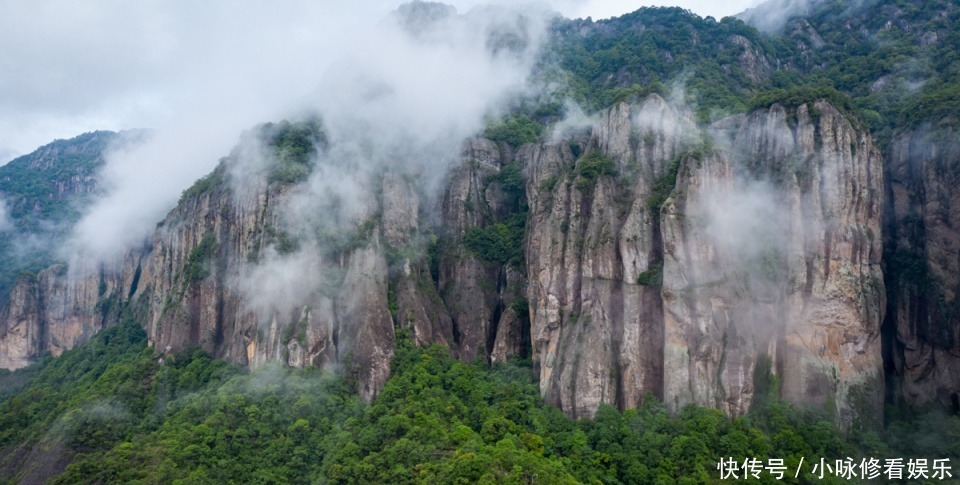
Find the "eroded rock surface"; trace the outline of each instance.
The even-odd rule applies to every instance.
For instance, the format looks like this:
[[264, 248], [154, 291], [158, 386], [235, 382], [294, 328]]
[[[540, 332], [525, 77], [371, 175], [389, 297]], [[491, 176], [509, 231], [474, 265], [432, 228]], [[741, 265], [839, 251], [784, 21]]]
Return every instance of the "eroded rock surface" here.
[[[532, 357], [545, 399], [575, 417], [591, 417], [602, 402], [629, 409], [651, 394], [675, 407], [692, 402], [719, 408], [731, 416], [746, 413], [771, 372], [779, 378], [781, 396], [793, 402], [833, 407], [843, 425], [879, 416], [883, 385], [880, 331], [885, 309], [880, 222], [884, 192], [881, 156], [865, 131], [824, 100], [788, 110], [778, 105], [699, 129], [689, 109], [653, 95], [633, 103], [621, 102], [600, 113], [589, 131], [560, 141], [512, 147], [481, 139], [467, 142], [437, 198], [427, 195], [418, 177], [385, 167], [352, 189], [358, 206], [328, 224], [311, 225], [319, 209], [309, 209], [291, 223], [288, 209], [309, 199], [324, 170], [306, 183], [275, 183], [267, 169], [237, 177], [229, 159], [213, 175], [220, 183], [185, 197], [160, 225], [145, 248], [132, 251], [114, 267], [68, 273], [56, 267], [18, 285], [0, 319], [0, 343], [4, 367], [20, 367], [44, 351], [67, 348], [126, 314], [142, 317], [152, 344], [163, 352], [195, 345], [232, 362], [255, 367], [274, 359], [296, 367], [314, 366], [347, 372], [367, 401], [377, 395], [388, 377], [397, 330], [408, 328], [417, 345], [442, 344], [464, 361]], [[955, 339], [915, 326], [918, 291], [907, 289], [898, 305], [897, 325], [905, 347], [900, 363], [916, 396], [938, 396], [956, 380], [948, 365], [932, 378], [924, 366], [953, 352]], [[526, 213], [523, 263], [484, 260], [464, 242], [467, 234], [516, 214]], [[951, 273], [949, 231], [936, 235], [942, 209], [924, 206], [928, 236], [923, 253], [944, 279]], [[521, 167], [526, 191], [520, 208], [499, 176], [506, 167]], [[949, 182], [934, 179], [933, 169], [900, 178], [931, 193], [949, 193]], [[949, 157], [930, 155], [932, 168]], [[947, 196], [928, 200], [952, 205]], [[337, 204], [322, 206], [339, 215]]]
[[683, 158], [675, 192], [663, 207], [665, 341], [665, 400], [676, 406], [691, 402], [717, 407], [734, 416], [747, 412], [754, 396], [757, 362], [766, 358], [781, 381], [780, 395], [790, 402], [834, 407], [841, 422], [848, 425], [857, 419], [877, 420], [882, 410], [883, 386], [880, 329], [885, 302], [881, 263], [880, 225], [883, 183], [881, 157], [868, 136], [827, 103], [819, 102], [788, 111], [777, 105], [723, 126], [733, 148]]
[[891, 144], [889, 170], [890, 183], [888, 221], [891, 298], [888, 323], [891, 340], [888, 351], [893, 375], [890, 380], [897, 386], [893, 398], [901, 396], [909, 404], [920, 405], [936, 403], [954, 410], [960, 409], [960, 323], [960, 230], [960, 200], [958, 163], [960, 159], [960, 143], [955, 129], [925, 126], [896, 134]]

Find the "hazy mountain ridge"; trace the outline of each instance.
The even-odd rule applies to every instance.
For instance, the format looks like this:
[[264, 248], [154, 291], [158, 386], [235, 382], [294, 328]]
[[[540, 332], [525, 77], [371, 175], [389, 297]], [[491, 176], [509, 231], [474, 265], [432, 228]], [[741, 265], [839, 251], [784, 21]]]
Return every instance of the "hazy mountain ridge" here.
[[99, 188], [97, 173], [104, 163], [103, 154], [118, 135], [112, 132], [101, 131], [82, 135], [70, 140], [59, 140], [40, 148], [31, 154], [19, 157], [0, 167], [0, 203], [3, 207], [0, 237], [0, 291], [4, 298], [21, 272], [36, 272], [50, 265], [57, 257], [57, 243], [63, 243], [67, 234], [86, 206], [97, 195]]
[[[376, 397], [388, 380], [396, 332], [409, 326], [416, 344], [444, 344], [458, 359], [502, 362], [514, 356], [532, 357], [543, 398], [573, 417], [592, 416], [604, 404], [633, 409], [650, 393], [675, 410], [692, 401], [738, 417], [749, 411], [766, 363], [787, 402], [828, 407], [843, 428], [877, 425], [886, 403], [959, 405], [960, 369], [956, 290], [953, 178], [958, 113], [948, 99], [958, 80], [956, 4], [949, 2], [908, 3], [892, 0], [844, 10], [834, 1], [786, 22], [782, 35], [767, 35], [734, 19], [701, 19], [679, 9], [649, 9], [601, 22], [554, 20], [542, 75], [564, 74], [568, 83], [546, 95], [548, 110], [521, 106], [503, 138], [468, 140], [437, 191], [430, 172], [382, 165], [350, 181], [353, 202], [318, 184], [358, 169], [320, 120], [269, 125], [252, 130], [214, 172], [189, 189], [144, 245], [135, 247], [111, 265], [86, 268], [54, 266], [18, 282], [0, 316], [0, 345], [3, 367], [19, 368], [47, 352], [59, 353], [130, 317], [141, 323], [151, 344], [162, 353], [197, 346], [214, 356], [255, 369], [275, 360], [292, 367], [317, 367], [347, 374], [365, 401]], [[549, 140], [539, 122], [573, 122], [558, 100], [568, 96], [596, 110], [592, 118]], [[442, 9], [426, 9], [430, 22], [452, 14]], [[775, 231], [757, 226], [755, 220], [776, 221]]]

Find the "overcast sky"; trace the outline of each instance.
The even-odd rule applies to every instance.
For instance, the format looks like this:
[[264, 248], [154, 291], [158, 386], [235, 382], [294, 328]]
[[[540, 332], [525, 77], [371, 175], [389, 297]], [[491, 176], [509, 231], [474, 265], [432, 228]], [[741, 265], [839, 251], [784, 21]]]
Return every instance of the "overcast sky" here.
[[[257, 122], [281, 117], [309, 92], [345, 42], [364, 42], [361, 34], [401, 2], [382, 0], [347, 2], [328, 0], [289, 0], [281, 2], [146, 0], [137, 2], [52, 0], [37, 2], [0, 0], [0, 158], [10, 151], [26, 153], [56, 138], [68, 138], [95, 129], [158, 128], [189, 123], [188, 118], [204, 120], [199, 129], [236, 132]], [[758, 0], [652, 2], [611, 0], [555, 0], [549, 5], [569, 17], [605, 18], [630, 12], [644, 5], [678, 5], [702, 15], [720, 17], [736, 13], [756, 4]], [[462, 12], [485, 1], [457, 0], [451, 2]]]

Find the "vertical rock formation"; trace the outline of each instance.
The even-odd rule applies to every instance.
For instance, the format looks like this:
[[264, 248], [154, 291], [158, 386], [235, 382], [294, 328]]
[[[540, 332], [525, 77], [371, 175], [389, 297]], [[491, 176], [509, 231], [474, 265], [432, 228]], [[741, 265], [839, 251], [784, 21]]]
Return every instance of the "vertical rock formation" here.
[[[408, 327], [417, 345], [446, 344], [460, 359], [499, 362], [531, 352], [544, 397], [573, 417], [591, 417], [602, 402], [625, 408], [637, 407], [648, 392], [675, 407], [691, 402], [719, 408], [731, 415], [743, 414], [776, 373], [780, 395], [790, 401], [828, 407], [844, 425], [877, 417], [882, 403], [880, 324], [885, 310], [880, 235], [883, 183], [880, 155], [867, 134], [824, 100], [789, 109], [777, 106], [720, 121], [704, 135], [688, 110], [653, 94], [640, 102], [617, 104], [599, 114], [591, 131], [563, 141], [511, 147], [480, 139], [466, 143], [461, 161], [451, 169], [434, 217], [417, 177], [383, 168], [357, 180], [355, 211], [340, 216], [336, 204], [323, 206], [324, 169], [302, 184], [306, 168], [281, 157], [254, 171], [234, 171], [248, 154], [239, 149], [181, 201], [156, 230], [146, 249], [134, 251], [113, 271], [101, 268], [70, 280], [55, 267], [19, 284], [0, 321], [0, 347], [6, 368], [22, 366], [44, 349], [63, 349], [126, 314], [144, 320], [152, 344], [164, 351], [195, 345], [231, 362], [256, 367], [268, 361], [341, 370], [354, 380], [364, 400], [375, 397], [388, 378], [396, 329]], [[953, 380], [949, 365], [941, 378], [917, 371], [955, 345], [904, 314], [922, 306], [919, 290], [907, 288], [896, 320], [907, 348], [899, 361], [920, 395], [935, 394]], [[526, 212], [525, 263], [484, 256], [466, 237]], [[948, 274], [950, 246], [940, 238], [923, 242], [924, 252]], [[307, 198], [316, 204], [292, 222], [289, 210]], [[933, 177], [903, 176], [903, 183], [933, 187]], [[508, 182], [522, 168], [525, 193]], [[311, 219], [318, 212], [336, 222], [326, 226]], [[939, 220], [929, 211], [928, 227]], [[317, 163], [340, 163], [320, 156]]]
[[732, 122], [732, 159], [720, 151], [683, 158], [675, 192], [663, 207], [665, 342], [665, 401], [677, 405], [692, 402], [721, 408], [733, 416], [747, 412], [754, 392], [754, 370], [759, 357], [770, 358], [782, 384], [779, 394], [790, 402], [828, 406], [846, 426], [858, 419], [875, 421], [882, 411], [880, 328], [884, 307], [880, 231], [883, 181], [881, 159], [868, 134], [856, 128], [830, 104], [822, 101], [787, 110], [777, 105]]
[[640, 277], [656, 271], [662, 261], [658, 246], [659, 231], [651, 202], [656, 185], [694, 126], [691, 112], [674, 107], [655, 94], [639, 105], [620, 103], [602, 113], [589, 139], [583, 144], [547, 144], [528, 149], [527, 162], [529, 205], [527, 252], [533, 357], [539, 368], [542, 392], [547, 400], [574, 417], [592, 416], [601, 402], [627, 408], [639, 405], [645, 393], [660, 395], [662, 384], [662, 314], [658, 288]]
[[523, 275], [505, 263], [485, 261], [465, 246], [464, 239], [468, 229], [485, 227], [506, 215], [506, 197], [499, 182], [493, 180], [506, 163], [505, 148], [487, 140], [469, 141], [463, 152], [463, 161], [453, 169], [441, 205], [441, 233], [443, 240], [440, 250], [439, 273], [439, 291], [453, 321], [458, 357], [463, 360], [486, 359], [493, 355], [495, 360], [503, 361], [512, 356], [523, 354], [521, 341], [526, 333], [518, 326], [526, 320], [506, 305], [511, 305], [519, 298]]
[[446, 240], [443, 256], [439, 263], [439, 285], [440, 293], [452, 317], [459, 358], [469, 361], [486, 355], [498, 299], [497, 286], [499, 269], [483, 262], [463, 246], [463, 239], [468, 228], [485, 226], [492, 222], [492, 216], [485, 192], [488, 186], [486, 179], [497, 171], [503, 162], [499, 146], [488, 140], [477, 140], [468, 144], [463, 153], [464, 162], [453, 168], [441, 208], [443, 226], [441, 230]]
[[7, 304], [0, 312], [0, 368], [15, 369], [27, 365], [46, 353], [57, 356], [74, 346], [85, 342], [98, 331], [117, 320], [120, 310], [115, 299], [129, 288], [135, 278], [138, 256], [132, 253], [130, 258], [115, 266], [90, 268], [87, 274], [82, 276], [71, 272], [62, 264], [55, 265], [35, 275], [25, 275], [18, 279], [9, 296]]
[[882, 162], [869, 137], [826, 101], [787, 110], [779, 106], [719, 122], [713, 135], [728, 138], [730, 149], [703, 143], [689, 113], [653, 95], [640, 105], [619, 104], [602, 113], [582, 154], [574, 154], [570, 145], [543, 145], [527, 149], [531, 215], [527, 250], [534, 361], [539, 364], [543, 396], [573, 416], [591, 416], [601, 402], [633, 408], [648, 391], [677, 407], [689, 402], [720, 408], [732, 416], [747, 412], [754, 395], [757, 364], [767, 360], [782, 382], [781, 395], [792, 402], [829, 406], [844, 424], [878, 418], [883, 402], [879, 330], [884, 308], [880, 233]]
[[911, 405], [937, 403], [955, 410], [960, 409], [960, 324], [960, 231], [960, 193], [956, 188], [960, 182], [960, 144], [956, 130], [949, 127], [924, 126], [896, 134], [890, 145], [888, 231], [888, 267], [891, 298], [887, 323], [891, 340], [888, 352], [893, 369], [894, 399], [901, 397]]
[[234, 363], [257, 368], [270, 360], [296, 367], [314, 366], [343, 372], [353, 379], [365, 401], [375, 397], [389, 376], [396, 327], [409, 327], [417, 345], [447, 344], [463, 359], [486, 358], [497, 340], [499, 360], [523, 354], [525, 317], [503, 307], [522, 297], [522, 273], [481, 261], [461, 244], [465, 230], [489, 224], [503, 205], [503, 191], [488, 179], [501, 168], [500, 147], [481, 139], [465, 147], [463, 162], [452, 172], [441, 212], [445, 257], [438, 265], [437, 283], [426, 254], [435, 223], [424, 210], [416, 177], [386, 170], [362, 181], [360, 210], [341, 226], [312, 228], [312, 221], [288, 221], [288, 212], [304, 195], [305, 185], [276, 182], [278, 169], [292, 170], [288, 162], [274, 160], [252, 170], [260, 161], [243, 158], [263, 156], [243, 145], [197, 186], [187, 191], [178, 206], [161, 222], [145, 248], [133, 251], [113, 268], [53, 267], [18, 283], [0, 317], [0, 364], [7, 368], [23, 367], [47, 350], [57, 354], [125, 316], [142, 319], [152, 345], [164, 352], [194, 346]]

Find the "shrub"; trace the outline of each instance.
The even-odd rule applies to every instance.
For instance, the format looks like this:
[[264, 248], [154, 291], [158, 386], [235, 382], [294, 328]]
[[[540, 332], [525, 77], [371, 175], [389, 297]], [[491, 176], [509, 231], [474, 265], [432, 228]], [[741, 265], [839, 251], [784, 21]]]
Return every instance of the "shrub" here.
[[504, 142], [515, 147], [528, 143], [535, 143], [539, 140], [544, 130], [544, 126], [524, 115], [514, 115], [489, 125], [484, 132], [484, 137], [497, 142]]
[[207, 233], [202, 237], [200, 241], [191, 251], [187, 259], [187, 263], [184, 272], [187, 282], [197, 282], [202, 280], [208, 276], [210, 272], [208, 265], [208, 260], [212, 257], [216, 250], [216, 239], [213, 233]]
[[647, 286], [658, 287], [662, 285], [663, 271], [663, 263], [662, 262], [654, 264], [646, 271], [639, 274], [637, 280], [637, 284]]
[[469, 228], [466, 232], [464, 238], [464, 245], [473, 252], [482, 260], [502, 264], [511, 264], [517, 267], [523, 267], [523, 244], [525, 233], [525, 213], [517, 213], [508, 217], [506, 221], [493, 224], [482, 228], [476, 227]]

